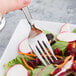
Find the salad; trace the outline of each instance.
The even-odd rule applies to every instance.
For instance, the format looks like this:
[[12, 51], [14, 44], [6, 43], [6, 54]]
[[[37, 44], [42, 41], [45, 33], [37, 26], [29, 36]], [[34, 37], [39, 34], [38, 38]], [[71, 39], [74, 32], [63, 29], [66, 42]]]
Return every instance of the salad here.
[[[46, 53], [45, 54], [46, 56], [49, 60], [51, 64], [50, 65], [44, 66], [37, 56], [35, 55], [31, 49], [28, 44], [28, 38], [24, 39], [19, 45], [18, 49], [18, 53], [19, 55], [14, 59], [10, 61], [6, 64], [4, 64], [5, 72], [4, 76], [76, 76], [76, 29], [74, 29], [71, 33], [70, 28], [70, 26], [68, 24], [64, 24], [61, 28], [59, 34], [57, 35], [51, 33], [45, 30], [42, 30], [43, 32], [46, 36], [55, 54], [58, 59], [59, 60], [55, 60], [55, 58], [53, 63], [48, 57]], [[46, 47], [47, 50], [51, 57], [53, 57], [51, 53], [50, 53], [48, 48]], [[27, 54], [26, 51], [26, 50], [28, 50]], [[44, 58], [42, 54], [41, 56]]]

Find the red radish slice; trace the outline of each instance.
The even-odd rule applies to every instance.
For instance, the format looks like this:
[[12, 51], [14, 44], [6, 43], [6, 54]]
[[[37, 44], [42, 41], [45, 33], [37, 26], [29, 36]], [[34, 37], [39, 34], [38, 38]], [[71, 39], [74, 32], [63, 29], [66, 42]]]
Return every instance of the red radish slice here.
[[76, 41], [76, 33], [72, 33], [64, 32], [65, 33], [61, 33], [57, 35], [57, 40], [70, 42], [75, 41]]
[[15, 65], [8, 69], [7, 73], [6, 71], [6, 76], [29, 76], [29, 71], [28, 73], [27, 69], [23, 68], [25, 67], [19, 64], [18, 64], [16, 65]]
[[70, 70], [71, 65], [72, 67], [73, 61], [74, 60], [71, 60], [67, 62], [59, 73], [58, 73], [54, 76], [60, 76], [64, 74], [69, 68]]
[[52, 65], [48, 65], [43, 68], [37, 75], [38, 76], [49, 76], [49, 73], [54, 70], [55, 70], [55, 67], [51, 64]]
[[70, 32], [70, 28], [68, 24], [66, 23], [61, 27], [60, 32], [61, 33], [66, 32]]
[[19, 44], [18, 49], [20, 51], [23, 53], [28, 53], [32, 51], [30, 47], [29, 46], [28, 42], [28, 38], [25, 39]]

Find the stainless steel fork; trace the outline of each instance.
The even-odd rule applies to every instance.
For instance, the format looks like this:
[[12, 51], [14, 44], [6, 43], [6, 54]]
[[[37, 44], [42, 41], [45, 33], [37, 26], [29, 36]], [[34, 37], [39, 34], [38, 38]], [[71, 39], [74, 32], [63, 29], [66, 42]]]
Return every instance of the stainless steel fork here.
[[[46, 48], [48, 48], [50, 52], [53, 56], [57, 60], [56, 56], [55, 55], [49, 43], [48, 40], [46, 37], [45, 34], [43, 34], [43, 32], [40, 30], [39, 29], [35, 28], [35, 26], [34, 25], [32, 25], [31, 20], [32, 20], [32, 17], [31, 14], [29, 10], [28, 7], [23, 8], [23, 11], [27, 19], [28, 23], [30, 24], [31, 27], [31, 31], [28, 38], [29, 38], [29, 45], [33, 51], [45, 66], [47, 65], [50, 64], [50, 60], [53, 62], [54, 62], [53, 58], [50, 55]], [[48, 58], [46, 56], [45, 53], [47, 54]], [[44, 52], [46, 52], [44, 53]], [[42, 56], [44, 56], [42, 57]], [[43, 58], [43, 57], [45, 57]], [[50, 58], [48, 59], [48, 58]], [[49, 60], [49, 59], [51, 59]]]

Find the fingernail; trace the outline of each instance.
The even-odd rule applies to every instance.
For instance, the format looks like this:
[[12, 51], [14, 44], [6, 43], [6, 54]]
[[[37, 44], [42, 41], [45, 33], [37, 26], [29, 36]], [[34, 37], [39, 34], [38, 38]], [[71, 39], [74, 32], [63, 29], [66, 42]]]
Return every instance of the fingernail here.
[[24, 4], [27, 4], [31, 2], [31, 0], [23, 0]]

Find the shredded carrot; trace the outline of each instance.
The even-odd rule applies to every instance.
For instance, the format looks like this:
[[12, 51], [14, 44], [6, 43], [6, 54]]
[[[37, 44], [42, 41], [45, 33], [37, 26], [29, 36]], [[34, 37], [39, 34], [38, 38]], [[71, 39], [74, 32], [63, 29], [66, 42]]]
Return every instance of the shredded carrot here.
[[33, 54], [33, 51], [29, 52], [32, 54]]
[[26, 55], [26, 58], [27, 56], [30, 60], [34, 60], [35, 59], [31, 57]]
[[48, 52], [50, 51], [48, 50], [50, 49], [46, 48]]
[[33, 68], [28, 65], [23, 56], [22, 60], [26, 67], [32, 71], [33, 71]]
[[75, 48], [76, 46], [76, 42], [73, 42], [72, 47]]
[[49, 74], [53, 75], [54, 71], [53, 71]]
[[51, 44], [51, 40], [49, 40], [50, 45]]
[[71, 55], [67, 57], [66, 58], [64, 61], [65, 62], [58, 66], [58, 67], [62, 68], [68, 61], [71, 57], [72, 59], [72, 55]]
[[74, 56], [73, 55], [71, 59], [74, 60]]
[[17, 52], [20, 54], [31, 56], [36, 57], [36, 55], [34, 54], [23, 53], [19, 51]]
[[[63, 57], [57, 55], [55, 56], [61, 59], [63, 59]], [[47, 50], [49, 53], [51, 57], [52, 55], [48, 48], [47, 49]]]
[[[71, 56], [66, 57], [65, 61], [63, 61], [65, 62], [60, 65], [55, 64], [53, 65], [59, 67], [57, 68], [62, 68], [68, 61], [71, 57], [72, 61], [74, 58], [74, 56], [73, 56], [69, 55]], [[54, 71], [53, 71], [49, 74], [53, 75]], [[71, 67], [70, 68], [71, 70]]]
[[72, 67], [69, 68], [72, 69]]
[[76, 63], [76, 60], [73, 62]]
[[57, 58], [63, 59], [63, 57], [61, 56], [56, 55]]
[[[72, 56], [71, 60], [74, 60], [74, 56]], [[68, 68], [71, 69], [72, 69], [72, 67]]]
[[[56, 55], [57, 58], [63, 59], [63, 57]], [[45, 53], [46, 57], [48, 57], [47, 53], [46, 55]], [[50, 56], [52, 56], [51, 53]], [[42, 57], [43, 57], [43, 56], [42, 55]]]
[[58, 67], [59, 65], [58, 64], [54, 64], [54, 66]]
[[52, 55], [48, 48], [46, 48], [49, 54]]
[[[46, 48], [51, 57], [52, 55], [48, 48]], [[56, 57], [58, 57], [58, 58], [63, 59], [63, 57], [56, 55]], [[46, 54], [46, 53], [45, 53]], [[46, 55], [47, 56], [47, 55]]]

